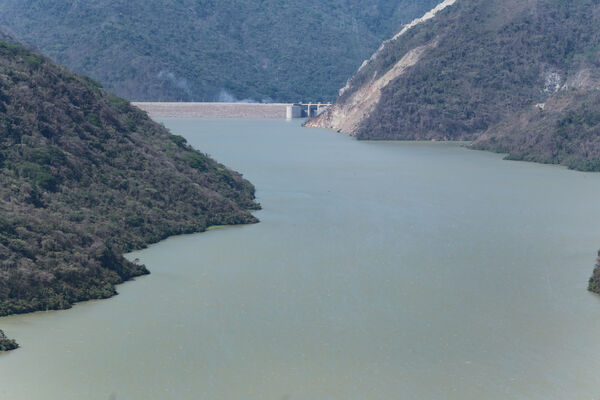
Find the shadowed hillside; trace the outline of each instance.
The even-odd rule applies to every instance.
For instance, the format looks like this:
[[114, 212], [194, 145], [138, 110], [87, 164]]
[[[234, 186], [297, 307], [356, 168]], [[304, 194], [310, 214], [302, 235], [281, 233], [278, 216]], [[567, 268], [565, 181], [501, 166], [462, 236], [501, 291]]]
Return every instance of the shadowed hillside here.
[[344, 81], [375, 48], [400, 25], [429, 9], [437, 0], [326, 0], [311, 2], [284, 0], [102, 0], [98, 1], [0, 0], [0, 25], [7, 25], [24, 40], [35, 45], [47, 55], [77, 72], [84, 73], [101, 82], [107, 89], [134, 101], [231, 101], [235, 99], [271, 100], [288, 102], [302, 100], [333, 100]]

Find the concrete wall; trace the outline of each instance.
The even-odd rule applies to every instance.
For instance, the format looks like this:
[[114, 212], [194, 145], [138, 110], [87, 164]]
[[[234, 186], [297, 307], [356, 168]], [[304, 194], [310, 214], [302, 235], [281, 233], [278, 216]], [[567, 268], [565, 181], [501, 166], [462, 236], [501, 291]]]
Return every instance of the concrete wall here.
[[290, 105], [286, 107], [286, 117], [287, 119], [300, 118], [302, 117], [302, 107], [299, 105]]
[[201, 103], [175, 102], [171, 103], [149, 102], [133, 102], [132, 104], [147, 112], [152, 118], [236, 118], [259, 119], [285, 119], [287, 115], [287, 107], [294, 105], [289, 103], [271, 103], [267, 104], [255, 103], [209, 103], [205, 102]]

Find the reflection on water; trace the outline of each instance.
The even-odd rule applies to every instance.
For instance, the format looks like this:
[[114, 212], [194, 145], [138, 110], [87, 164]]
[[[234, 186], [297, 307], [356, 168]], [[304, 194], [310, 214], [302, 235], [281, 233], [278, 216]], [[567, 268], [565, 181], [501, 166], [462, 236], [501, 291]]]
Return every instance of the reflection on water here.
[[77, 305], [74, 310], [1, 318], [2, 328], [24, 346], [20, 351], [0, 356], [0, 399], [115, 399], [358, 399], [591, 399], [600, 394], [600, 335], [600, 299], [584, 291], [600, 241], [599, 217], [600, 175], [574, 172], [548, 166], [502, 161], [498, 155], [468, 150], [453, 144], [359, 142], [329, 131], [301, 129], [295, 121], [165, 120], [165, 124], [203, 151], [245, 174], [257, 187], [263, 210], [257, 213], [262, 222], [256, 225], [220, 228], [201, 234], [172, 238], [133, 255], [149, 266], [152, 275], [121, 286], [119, 297]]

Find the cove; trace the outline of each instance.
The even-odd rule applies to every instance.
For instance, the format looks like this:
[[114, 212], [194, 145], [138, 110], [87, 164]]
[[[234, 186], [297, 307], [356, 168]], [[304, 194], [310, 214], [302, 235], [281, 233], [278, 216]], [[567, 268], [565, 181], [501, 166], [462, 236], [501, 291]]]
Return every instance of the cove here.
[[600, 395], [600, 298], [585, 291], [600, 242], [599, 219], [600, 175], [570, 171], [559, 167], [504, 161], [500, 155], [466, 149], [455, 143], [359, 142], [331, 131], [300, 128], [297, 121], [169, 119], [161, 122], [198, 148], [241, 173], [255, 184], [263, 210], [256, 213], [261, 224], [213, 229], [204, 233], [171, 238], [127, 257], [144, 262], [153, 274], [119, 286], [119, 296], [106, 300], [79, 304], [70, 310], [0, 318], [0, 327], [23, 346], [17, 351], [0, 355], [0, 399], [20, 400], [239, 399], [590, 399]]

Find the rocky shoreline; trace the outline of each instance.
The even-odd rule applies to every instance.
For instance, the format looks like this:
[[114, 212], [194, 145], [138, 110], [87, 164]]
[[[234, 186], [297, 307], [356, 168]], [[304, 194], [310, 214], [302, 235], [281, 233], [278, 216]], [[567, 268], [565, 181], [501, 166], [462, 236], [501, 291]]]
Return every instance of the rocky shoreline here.
[[1, 330], [0, 331], [0, 352], [9, 351], [17, 349], [19, 346], [15, 340], [10, 339], [6, 337], [5, 333]]

